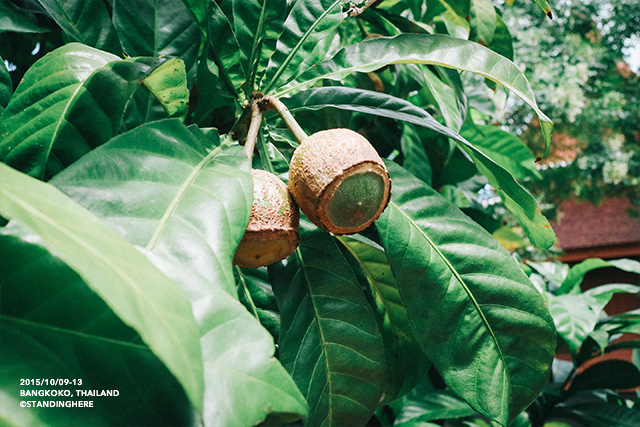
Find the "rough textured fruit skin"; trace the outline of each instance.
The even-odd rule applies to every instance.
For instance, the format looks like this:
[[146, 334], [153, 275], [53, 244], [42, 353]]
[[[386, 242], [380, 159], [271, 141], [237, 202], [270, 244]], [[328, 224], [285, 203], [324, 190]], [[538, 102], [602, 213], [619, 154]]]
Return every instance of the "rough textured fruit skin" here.
[[244, 268], [256, 268], [269, 265], [288, 257], [297, 247], [299, 240], [298, 228], [299, 224], [299, 210], [286, 185], [276, 176], [264, 170], [252, 170], [254, 196], [250, 218], [244, 235], [235, 253], [233, 263]]
[[[289, 174], [289, 190], [307, 218], [319, 227], [336, 234], [352, 234], [362, 231], [378, 218], [389, 202], [391, 190], [391, 182], [387, 169], [377, 152], [363, 136], [349, 129], [330, 129], [315, 133], [302, 142], [292, 156]], [[368, 174], [378, 175], [381, 185], [371, 189], [371, 194], [378, 194], [379, 203], [370, 207], [371, 215], [356, 222], [359, 224], [335, 224], [327, 213], [327, 207], [339, 188], [348, 179], [357, 179], [358, 174]], [[344, 209], [350, 209], [357, 204], [368, 203], [366, 199], [354, 194], [353, 199], [345, 203]]]

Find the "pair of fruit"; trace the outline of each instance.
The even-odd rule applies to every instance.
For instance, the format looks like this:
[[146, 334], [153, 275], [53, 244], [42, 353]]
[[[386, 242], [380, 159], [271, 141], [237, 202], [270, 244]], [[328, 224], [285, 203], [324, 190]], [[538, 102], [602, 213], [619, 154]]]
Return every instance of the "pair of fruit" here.
[[388, 204], [391, 188], [390, 178], [384, 163], [376, 151], [362, 135], [348, 129], [331, 129], [318, 132], [305, 139], [295, 151], [290, 164], [288, 188], [279, 178], [269, 172], [258, 170], [252, 171], [254, 186], [254, 198], [250, 220], [243, 238], [235, 254], [234, 263], [240, 267], [255, 268], [268, 265], [283, 259], [290, 255], [298, 245], [299, 206], [308, 219], [321, 228], [336, 234], [352, 234], [363, 230], [376, 220]]

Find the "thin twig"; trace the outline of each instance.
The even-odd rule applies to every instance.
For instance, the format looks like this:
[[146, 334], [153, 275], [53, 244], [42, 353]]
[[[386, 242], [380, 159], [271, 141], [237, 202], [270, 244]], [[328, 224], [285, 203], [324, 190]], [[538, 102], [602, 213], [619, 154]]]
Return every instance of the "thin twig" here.
[[251, 104], [251, 120], [245, 143], [245, 151], [250, 161], [251, 161], [255, 147], [255, 146], [262, 121], [263, 111], [255, 100]]
[[302, 143], [308, 136], [298, 123], [285, 105], [278, 99], [272, 96], [265, 96], [259, 104], [264, 104], [264, 109], [275, 109], [291, 131], [299, 143]]

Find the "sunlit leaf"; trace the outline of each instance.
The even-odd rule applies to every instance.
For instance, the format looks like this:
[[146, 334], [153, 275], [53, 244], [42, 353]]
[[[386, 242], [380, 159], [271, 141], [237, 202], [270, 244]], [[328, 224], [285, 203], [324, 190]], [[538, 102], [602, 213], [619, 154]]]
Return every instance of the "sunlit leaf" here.
[[299, 247], [283, 266], [276, 264], [269, 268], [273, 278], [274, 291], [281, 311], [281, 330], [279, 342], [279, 357], [296, 382], [309, 404], [309, 425], [364, 425], [371, 416], [382, 395], [382, 384], [385, 359], [383, 342], [371, 308], [350, 266], [329, 234], [303, 222], [301, 226], [301, 241]]
[[55, 188], [18, 172], [0, 163], [0, 191], [2, 198], [0, 212], [4, 217], [14, 219], [41, 238], [45, 246], [59, 254], [62, 260], [75, 270], [97, 294], [101, 296], [121, 319], [135, 329], [154, 352], [180, 381], [194, 406], [201, 409], [203, 400], [202, 358], [198, 341], [198, 331], [187, 299], [179, 287], [153, 266], [147, 259], [100, 220]]
[[262, 89], [266, 94], [288, 82], [313, 64], [322, 59], [330, 47], [326, 39], [332, 35], [336, 28], [345, 17], [341, 7], [343, 0], [321, 0], [317, 1], [296, 1], [293, 6], [284, 24], [284, 29], [269, 64], [265, 78], [266, 83]]
[[502, 198], [506, 206], [518, 219], [533, 244], [543, 249], [549, 248], [555, 242], [555, 235], [547, 220], [538, 209], [537, 202], [529, 192], [516, 181], [508, 171], [458, 134], [437, 121], [424, 110], [404, 100], [378, 92], [342, 87], [333, 87], [329, 86], [306, 90], [299, 93], [287, 101], [291, 111], [309, 109], [336, 108], [386, 117], [403, 121], [434, 130], [456, 141], [460, 147], [472, 158], [477, 168], [488, 180]]
[[[182, 388], [169, 371], [142, 341], [135, 331], [123, 323], [97, 294], [88, 287], [78, 274], [40, 245], [6, 234], [0, 235], [0, 285], [0, 332], [2, 367], [0, 371], [0, 417], [7, 426], [25, 426], [32, 425], [42, 427], [66, 425], [82, 426], [115, 425], [190, 425], [194, 413]], [[40, 401], [92, 401], [93, 406], [89, 408], [67, 407], [52, 408], [46, 407], [21, 408], [19, 400]], [[47, 390], [68, 390], [73, 397], [22, 396], [20, 392]], [[48, 380], [61, 378], [70, 381], [68, 385], [34, 384], [20, 384], [19, 378]], [[75, 393], [79, 390], [117, 390], [118, 396], [104, 397], [81, 396]]]
[[111, 18], [103, 0], [37, 0], [68, 36], [73, 41], [116, 54], [120, 53], [120, 45], [112, 24]]
[[407, 309], [409, 321], [413, 334], [451, 389], [465, 399], [473, 408], [504, 425], [533, 401], [545, 385], [555, 350], [555, 328], [541, 296], [508, 253], [485, 231], [432, 189], [393, 163], [387, 162], [394, 188], [390, 204], [377, 221], [376, 225], [396, 279], [400, 296]]

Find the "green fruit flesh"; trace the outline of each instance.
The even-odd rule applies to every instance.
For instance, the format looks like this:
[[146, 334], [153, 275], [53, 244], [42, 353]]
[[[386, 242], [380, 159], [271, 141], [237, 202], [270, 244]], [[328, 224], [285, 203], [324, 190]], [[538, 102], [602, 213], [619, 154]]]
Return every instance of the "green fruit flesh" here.
[[327, 217], [335, 226], [347, 228], [360, 226], [365, 223], [375, 216], [384, 200], [385, 196], [385, 184], [383, 178], [378, 174], [371, 172], [364, 172], [349, 176], [342, 181], [327, 205]]

